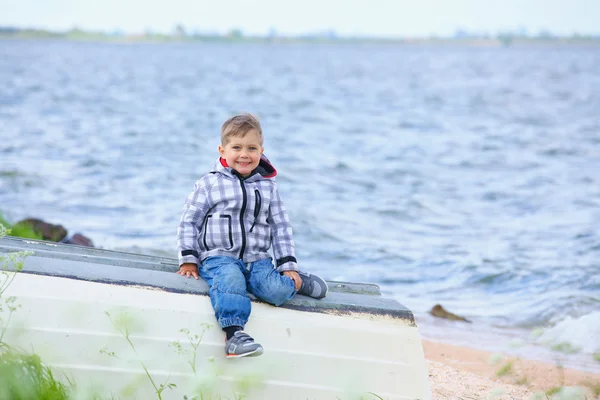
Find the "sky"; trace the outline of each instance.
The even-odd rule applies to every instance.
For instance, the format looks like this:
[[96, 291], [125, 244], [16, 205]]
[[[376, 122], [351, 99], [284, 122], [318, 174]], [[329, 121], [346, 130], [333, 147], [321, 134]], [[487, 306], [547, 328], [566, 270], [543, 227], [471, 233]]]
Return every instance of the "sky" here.
[[497, 33], [525, 29], [532, 35], [544, 30], [560, 35], [583, 34], [600, 35], [600, 0], [295, 0], [101, 0], [0, 0], [0, 26], [33, 27], [54, 30], [66, 30], [74, 27], [111, 32], [120, 30], [126, 33], [142, 33], [148, 31], [165, 33], [172, 32], [175, 25], [182, 24], [188, 32], [225, 33], [233, 29], [239, 29], [245, 34], [266, 34], [273, 30], [281, 34], [321, 33], [334, 30], [339, 35], [402, 37], [449, 36], [459, 29], [480, 33]]

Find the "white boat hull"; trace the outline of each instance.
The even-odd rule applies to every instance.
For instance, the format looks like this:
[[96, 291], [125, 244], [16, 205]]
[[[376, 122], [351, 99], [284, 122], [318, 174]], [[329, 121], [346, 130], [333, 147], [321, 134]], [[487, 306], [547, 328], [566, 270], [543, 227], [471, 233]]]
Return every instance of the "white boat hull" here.
[[[54, 250], [39, 250], [25, 260], [25, 272], [19, 272], [3, 296], [14, 296], [21, 307], [14, 314], [5, 335], [5, 342], [39, 354], [43, 361], [75, 382], [82, 398], [93, 393], [119, 398], [157, 398], [156, 389], [160, 384], [176, 384], [160, 393], [163, 399], [204, 398], [257, 399], [430, 399], [425, 360], [417, 327], [401, 305], [373, 293], [349, 293], [332, 291], [328, 299], [319, 301], [299, 296], [283, 307], [275, 307], [254, 300], [251, 318], [245, 329], [265, 348], [263, 356], [227, 360], [224, 351], [224, 335], [217, 325], [204, 282], [185, 279], [168, 270], [171, 266], [155, 270], [117, 265], [125, 258], [102, 250], [105, 257], [55, 254], [72, 250], [60, 245]], [[0, 239], [0, 251], [15, 250], [14, 243]], [[190, 335], [202, 337], [195, 352], [189, 340]], [[375, 307], [362, 307], [358, 304], [375, 302]], [[393, 302], [404, 312], [393, 312]], [[43, 244], [29, 241], [40, 248]], [[333, 287], [347, 284], [330, 283]]]

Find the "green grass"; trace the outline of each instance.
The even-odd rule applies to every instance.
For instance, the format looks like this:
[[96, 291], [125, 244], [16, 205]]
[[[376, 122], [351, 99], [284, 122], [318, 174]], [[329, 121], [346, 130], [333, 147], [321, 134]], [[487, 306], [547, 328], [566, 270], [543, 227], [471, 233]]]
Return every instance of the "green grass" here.
[[[21, 306], [16, 303], [16, 298], [3, 296], [4, 292], [12, 282], [16, 274], [23, 266], [23, 258], [31, 253], [24, 252], [0, 255], [0, 400], [61, 400], [70, 398], [71, 387], [58, 379], [50, 368], [44, 364], [38, 355], [26, 352], [12, 347], [4, 342], [4, 335], [8, 328], [13, 313]], [[0, 215], [0, 238], [11, 232], [6, 227], [6, 222]]]
[[[120, 312], [114, 315], [105, 310], [105, 313], [113, 326], [121, 336], [125, 339], [133, 353], [134, 353], [139, 360], [140, 365], [144, 371], [145, 375], [152, 386], [154, 390], [158, 400], [162, 400], [163, 392], [166, 390], [172, 390], [177, 388], [177, 385], [169, 382], [169, 378], [163, 383], [157, 382], [145, 364], [140, 358], [136, 347], [132, 339], [132, 329], [136, 328], [137, 322], [131, 315], [125, 312]], [[104, 348], [100, 351], [110, 356], [116, 356], [115, 353]]]
[[496, 375], [499, 377], [512, 373], [513, 366], [513, 362], [511, 361], [510, 361], [506, 363], [496, 372]]
[[556, 352], [567, 354], [573, 354], [578, 353], [580, 349], [574, 346], [569, 343], [558, 343], [553, 345], [551, 349]]
[[71, 392], [71, 386], [60, 381], [54, 374], [51, 368], [44, 364], [38, 355], [28, 353], [12, 348], [6, 344], [0, 343], [0, 399], [23, 400], [29, 400], [33, 399], [42, 400], [58, 400], [69, 399]]
[[36, 239], [41, 240], [42, 238], [41, 234], [37, 233], [33, 230], [31, 226], [27, 225], [19, 224], [12, 224], [5, 219], [0, 211], [0, 225], [4, 226], [8, 234], [18, 237], [32, 239]]

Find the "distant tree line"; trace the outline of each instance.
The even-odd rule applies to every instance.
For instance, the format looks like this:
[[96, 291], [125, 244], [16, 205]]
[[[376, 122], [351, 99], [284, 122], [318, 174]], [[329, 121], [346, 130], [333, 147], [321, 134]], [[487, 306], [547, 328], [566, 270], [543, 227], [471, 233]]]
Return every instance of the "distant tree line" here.
[[600, 35], [585, 35], [575, 34], [568, 36], [560, 36], [545, 30], [533, 35], [523, 28], [512, 31], [500, 32], [496, 34], [472, 32], [458, 28], [452, 36], [441, 36], [396, 38], [369, 36], [344, 36], [337, 34], [335, 30], [325, 30], [321, 32], [296, 35], [281, 35], [272, 27], [266, 35], [247, 35], [240, 29], [234, 28], [226, 33], [208, 33], [197, 30], [190, 31], [181, 24], [176, 24], [170, 33], [160, 33], [150, 30], [137, 34], [128, 34], [121, 30], [116, 30], [109, 33], [98, 31], [88, 31], [75, 27], [66, 31], [54, 31], [32, 28], [23, 28], [11, 26], [0, 26], [0, 38], [59, 38], [75, 40], [139, 41], [245, 41], [268, 42], [321, 42], [344, 41], [396, 43], [440, 43], [444, 42], [463, 43], [493, 43], [508, 45], [522, 43], [558, 41], [566, 43], [600, 42]]

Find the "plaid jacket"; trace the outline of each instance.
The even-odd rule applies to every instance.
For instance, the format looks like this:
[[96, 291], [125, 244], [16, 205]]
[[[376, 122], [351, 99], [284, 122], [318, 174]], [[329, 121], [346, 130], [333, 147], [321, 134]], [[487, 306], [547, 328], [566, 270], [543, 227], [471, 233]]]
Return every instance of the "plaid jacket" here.
[[276, 170], [263, 155], [257, 168], [252, 175], [244, 179], [222, 159], [217, 160], [213, 170], [195, 183], [195, 189], [186, 199], [178, 228], [177, 237], [179, 264], [188, 263], [198, 263], [210, 256], [227, 256], [242, 260], [246, 263], [272, 257], [268, 252], [272, 243], [277, 271], [298, 270], [292, 233], [292, 229], [287, 212], [279, 195], [275, 181]]

